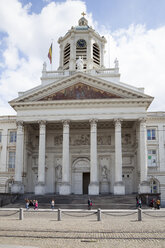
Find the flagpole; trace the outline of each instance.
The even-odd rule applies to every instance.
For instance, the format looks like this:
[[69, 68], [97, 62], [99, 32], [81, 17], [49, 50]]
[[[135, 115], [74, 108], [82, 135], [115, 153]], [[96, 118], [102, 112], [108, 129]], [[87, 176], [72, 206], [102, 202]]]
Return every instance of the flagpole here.
[[53, 62], [53, 44], [54, 40], [53, 39], [51, 40], [52, 46], [52, 57], [51, 70], [52, 72]]

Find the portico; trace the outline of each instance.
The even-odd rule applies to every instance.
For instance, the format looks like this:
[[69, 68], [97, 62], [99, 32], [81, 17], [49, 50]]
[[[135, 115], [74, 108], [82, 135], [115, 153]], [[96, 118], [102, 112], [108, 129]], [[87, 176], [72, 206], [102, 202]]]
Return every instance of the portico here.
[[[145, 190], [147, 177], [145, 159], [146, 154], [142, 148], [145, 143], [145, 135], [134, 136], [143, 124], [143, 133], [145, 129], [144, 119], [139, 120], [125, 120], [117, 118], [112, 120], [91, 119], [78, 121], [70, 120], [51, 122], [42, 121], [29, 123], [30, 122], [19, 122], [18, 129], [19, 134], [21, 125], [23, 131], [25, 127], [25, 134], [20, 134], [20, 145], [23, 142], [24, 136], [28, 136], [30, 140], [19, 150], [19, 155], [22, 159], [28, 153], [31, 158], [31, 170], [27, 169], [29, 166], [28, 161], [24, 164], [18, 162], [19, 169], [15, 170], [15, 183], [12, 188], [13, 192], [18, 193], [20, 189], [15, 185], [20, 185], [23, 193], [25, 187], [28, 192], [28, 185], [23, 181], [21, 172], [26, 171], [26, 178], [35, 178], [32, 191], [36, 194], [54, 193], [58, 193], [62, 195], [67, 195], [72, 193], [77, 194], [83, 194], [85, 185], [84, 176], [89, 177], [88, 194], [93, 195], [112, 193], [121, 195], [122, 194], [137, 192], [139, 187], [141, 192]], [[130, 171], [133, 174], [129, 175], [134, 177], [130, 186], [132, 188], [130, 192], [125, 188]], [[34, 149], [30, 144], [35, 143]], [[139, 157], [135, 155], [139, 151]], [[123, 179], [125, 170], [127, 173]], [[140, 181], [137, 180], [140, 173]], [[141, 151], [144, 154], [141, 156]], [[141, 162], [142, 157], [144, 161]]]

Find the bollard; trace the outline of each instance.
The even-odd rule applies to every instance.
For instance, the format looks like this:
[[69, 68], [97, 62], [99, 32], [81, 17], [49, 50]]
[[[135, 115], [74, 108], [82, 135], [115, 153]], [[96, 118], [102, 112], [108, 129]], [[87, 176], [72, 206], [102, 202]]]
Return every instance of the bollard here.
[[140, 208], [138, 208], [138, 221], [142, 221], [142, 209]]
[[97, 220], [100, 221], [101, 221], [101, 210], [102, 209], [98, 208], [97, 215]]
[[61, 221], [61, 209], [58, 209], [58, 221]]
[[20, 220], [23, 220], [23, 208], [20, 208], [19, 217]]

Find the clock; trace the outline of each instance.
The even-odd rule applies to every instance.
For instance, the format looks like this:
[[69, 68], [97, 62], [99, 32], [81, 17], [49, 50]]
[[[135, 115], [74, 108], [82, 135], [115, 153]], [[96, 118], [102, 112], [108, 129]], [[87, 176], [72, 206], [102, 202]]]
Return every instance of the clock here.
[[82, 48], [86, 47], [86, 41], [82, 39], [81, 39], [77, 41], [77, 46], [78, 48]]

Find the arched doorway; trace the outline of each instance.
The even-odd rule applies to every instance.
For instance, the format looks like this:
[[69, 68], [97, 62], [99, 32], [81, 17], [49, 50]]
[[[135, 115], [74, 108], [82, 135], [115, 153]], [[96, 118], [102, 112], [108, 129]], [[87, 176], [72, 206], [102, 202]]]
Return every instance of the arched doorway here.
[[90, 181], [90, 164], [89, 159], [85, 158], [79, 158], [75, 160], [72, 165], [72, 193], [75, 194], [88, 194], [88, 188]]

